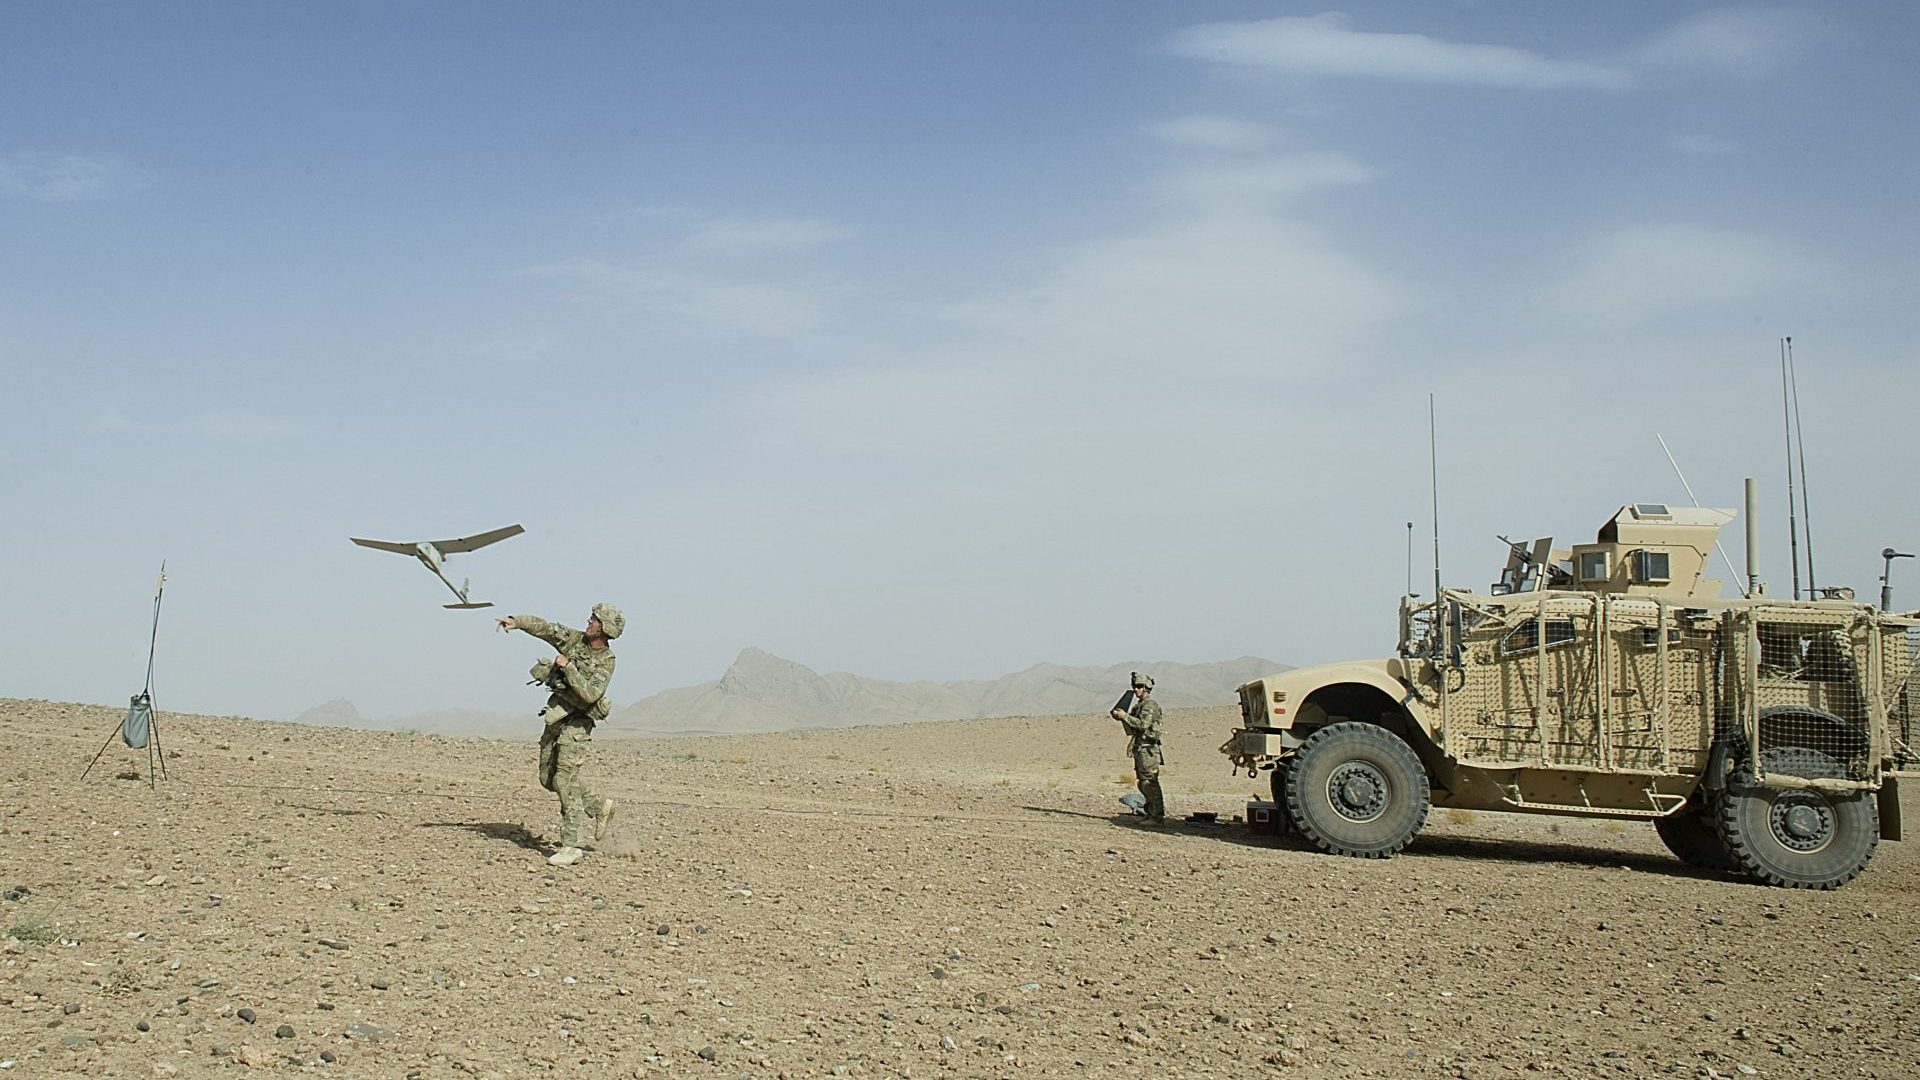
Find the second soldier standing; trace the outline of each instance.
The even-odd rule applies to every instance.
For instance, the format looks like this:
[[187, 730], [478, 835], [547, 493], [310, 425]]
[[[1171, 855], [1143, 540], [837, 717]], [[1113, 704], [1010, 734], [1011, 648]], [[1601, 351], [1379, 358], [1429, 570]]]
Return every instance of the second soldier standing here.
[[1132, 704], [1130, 708], [1115, 707], [1110, 714], [1125, 726], [1129, 734], [1129, 749], [1133, 757], [1138, 789], [1145, 802], [1144, 811], [1146, 824], [1158, 826], [1165, 822], [1165, 804], [1159, 776], [1164, 760], [1162, 749], [1162, 709], [1151, 697], [1154, 681], [1150, 675], [1134, 672], [1132, 676], [1131, 687]]
[[561, 809], [561, 846], [548, 860], [552, 865], [570, 865], [582, 858], [585, 825], [590, 816], [596, 841], [604, 836], [614, 813], [614, 800], [588, 789], [584, 775], [592, 729], [611, 712], [607, 691], [617, 661], [608, 643], [625, 628], [621, 611], [609, 603], [595, 604], [584, 632], [529, 615], [502, 617], [498, 623], [503, 630], [519, 629], [556, 647], [557, 656], [535, 664], [532, 674], [552, 691], [542, 715], [546, 724], [540, 742], [539, 775], [542, 786], [558, 795]]

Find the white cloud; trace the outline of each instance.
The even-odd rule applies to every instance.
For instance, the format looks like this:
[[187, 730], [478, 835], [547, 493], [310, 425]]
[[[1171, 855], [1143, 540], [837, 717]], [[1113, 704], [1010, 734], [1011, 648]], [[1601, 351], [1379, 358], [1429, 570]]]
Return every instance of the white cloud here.
[[1317, 189], [1365, 183], [1373, 178], [1373, 169], [1349, 157], [1333, 153], [1317, 153], [1196, 168], [1175, 176], [1166, 187], [1182, 202], [1201, 208], [1216, 208], [1223, 205], [1265, 204], [1288, 201]]
[[1688, 224], [1657, 224], [1625, 228], [1599, 239], [1580, 255], [1572, 273], [1541, 291], [1541, 298], [1550, 309], [1576, 317], [1629, 325], [1666, 314], [1752, 302], [1784, 291], [1815, 276], [1809, 261], [1795, 246], [1774, 238], [1728, 229]]
[[1255, 151], [1265, 149], [1275, 141], [1276, 133], [1270, 126], [1231, 117], [1203, 114], [1191, 114], [1151, 125], [1145, 129], [1152, 137], [1174, 145], [1217, 151]]
[[658, 259], [627, 264], [581, 258], [526, 268], [524, 276], [561, 281], [577, 286], [586, 294], [626, 309], [671, 321], [689, 323], [727, 335], [781, 337], [819, 329], [848, 291], [842, 287], [793, 279], [755, 278], [700, 270]]
[[0, 159], [0, 192], [51, 202], [94, 201], [108, 199], [145, 186], [149, 181], [145, 175], [113, 159], [89, 158], [75, 155], [32, 152], [19, 152]]
[[771, 447], [811, 446], [944, 470], [962, 457], [1028, 472], [1134, 469], [1145, 483], [1188, 485], [1220, 452], [1208, 439], [1131, 444], [1114, 434], [1146, 401], [1171, 430], [1217, 432], [1245, 397], [1376, 354], [1385, 334], [1422, 299], [1422, 293], [1343, 247], [1295, 211], [1288, 199], [1326, 184], [1363, 182], [1370, 171], [1351, 159], [1329, 155], [1271, 159], [1244, 167], [1197, 170], [1169, 184], [1152, 218], [1136, 227], [1068, 246], [1029, 278], [936, 310], [941, 321], [931, 332], [911, 331], [891, 350], [867, 350], [838, 368], [806, 372], [763, 386], [743, 404], [742, 429]]
[[1199, 24], [1175, 32], [1168, 45], [1176, 54], [1233, 67], [1301, 76], [1370, 78], [1420, 83], [1539, 89], [1625, 90], [1643, 83], [1648, 75], [1679, 73], [1750, 79], [1768, 76], [1788, 64], [1814, 32], [1809, 19], [1797, 11], [1730, 9], [1702, 11], [1654, 34], [1637, 46], [1609, 56], [1587, 59], [1556, 58], [1509, 46], [1446, 41], [1420, 34], [1355, 30], [1348, 15], [1334, 11], [1313, 16]]
[[686, 242], [693, 249], [720, 252], [760, 252], [775, 250], [807, 249], [849, 238], [854, 234], [849, 230], [824, 221], [801, 219], [724, 219], [706, 222], [693, 231]]
[[1659, 33], [1629, 55], [1629, 61], [1647, 69], [1715, 74], [1750, 79], [1771, 75], [1787, 64], [1814, 32], [1809, 20], [1797, 12], [1785, 10], [1748, 10], [1728, 8], [1698, 13]]
[[1575, 88], [1614, 90], [1629, 86], [1632, 74], [1615, 65], [1556, 59], [1506, 46], [1447, 42], [1420, 34], [1370, 32], [1352, 30], [1348, 16], [1332, 12], [1314, 16], [1200, 24], [1177, 31], [1169, 45], [1176, 54], [1231, 66], [1299, 75], [1366, 77], [1430, 83], [1542, 89]]

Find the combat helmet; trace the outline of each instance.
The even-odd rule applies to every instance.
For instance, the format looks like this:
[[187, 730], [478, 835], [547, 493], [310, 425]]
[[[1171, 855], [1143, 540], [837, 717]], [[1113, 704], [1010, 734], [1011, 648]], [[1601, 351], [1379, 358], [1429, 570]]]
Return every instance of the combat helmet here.
[[594, 605], [592, 609], [592, 615], [599, 620], [604, 634], [610, 640], [620, 636], [624, 628], [624, 616], [619, 608], [609, 603], [602, 602]]

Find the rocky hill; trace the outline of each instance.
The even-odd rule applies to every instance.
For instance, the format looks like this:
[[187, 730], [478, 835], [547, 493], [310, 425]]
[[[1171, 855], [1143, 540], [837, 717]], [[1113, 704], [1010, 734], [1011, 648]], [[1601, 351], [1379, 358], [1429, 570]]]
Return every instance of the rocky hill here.
[[600, 731], [607, 735], [677, 732], [743, 733], [852, 726], [861, 724], [1106, 712], [1124, 689], [1131, 670], [1150, 671], [1157, 679], [1156, 696], [1168, 708], [1232, 703], [1236, 686], [1252, 678], [1286, 669], [1287, 665], [1255, 657], [1212, 663], [1131, 662], [1102, 667], [1041, 664], [991, 680], [897, 682], [841, 673], [824, 673], [750, 647], [716, 681], [665, 691], [616, 710]]

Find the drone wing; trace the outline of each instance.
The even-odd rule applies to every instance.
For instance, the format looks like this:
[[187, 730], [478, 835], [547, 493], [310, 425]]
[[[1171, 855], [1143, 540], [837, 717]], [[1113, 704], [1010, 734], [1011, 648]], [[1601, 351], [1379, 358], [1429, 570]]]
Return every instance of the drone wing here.
[[350, 538], [354, 544], [369, 548], [413, 556], [418, 554], [415, 545], [403, 543], [355, 538]]
[[469, 552], [519, 534], [525, 531], [521, 525], [516, 524], [472, 536], [452, 540], [434, 541], [432, 545], [444, 554]]

